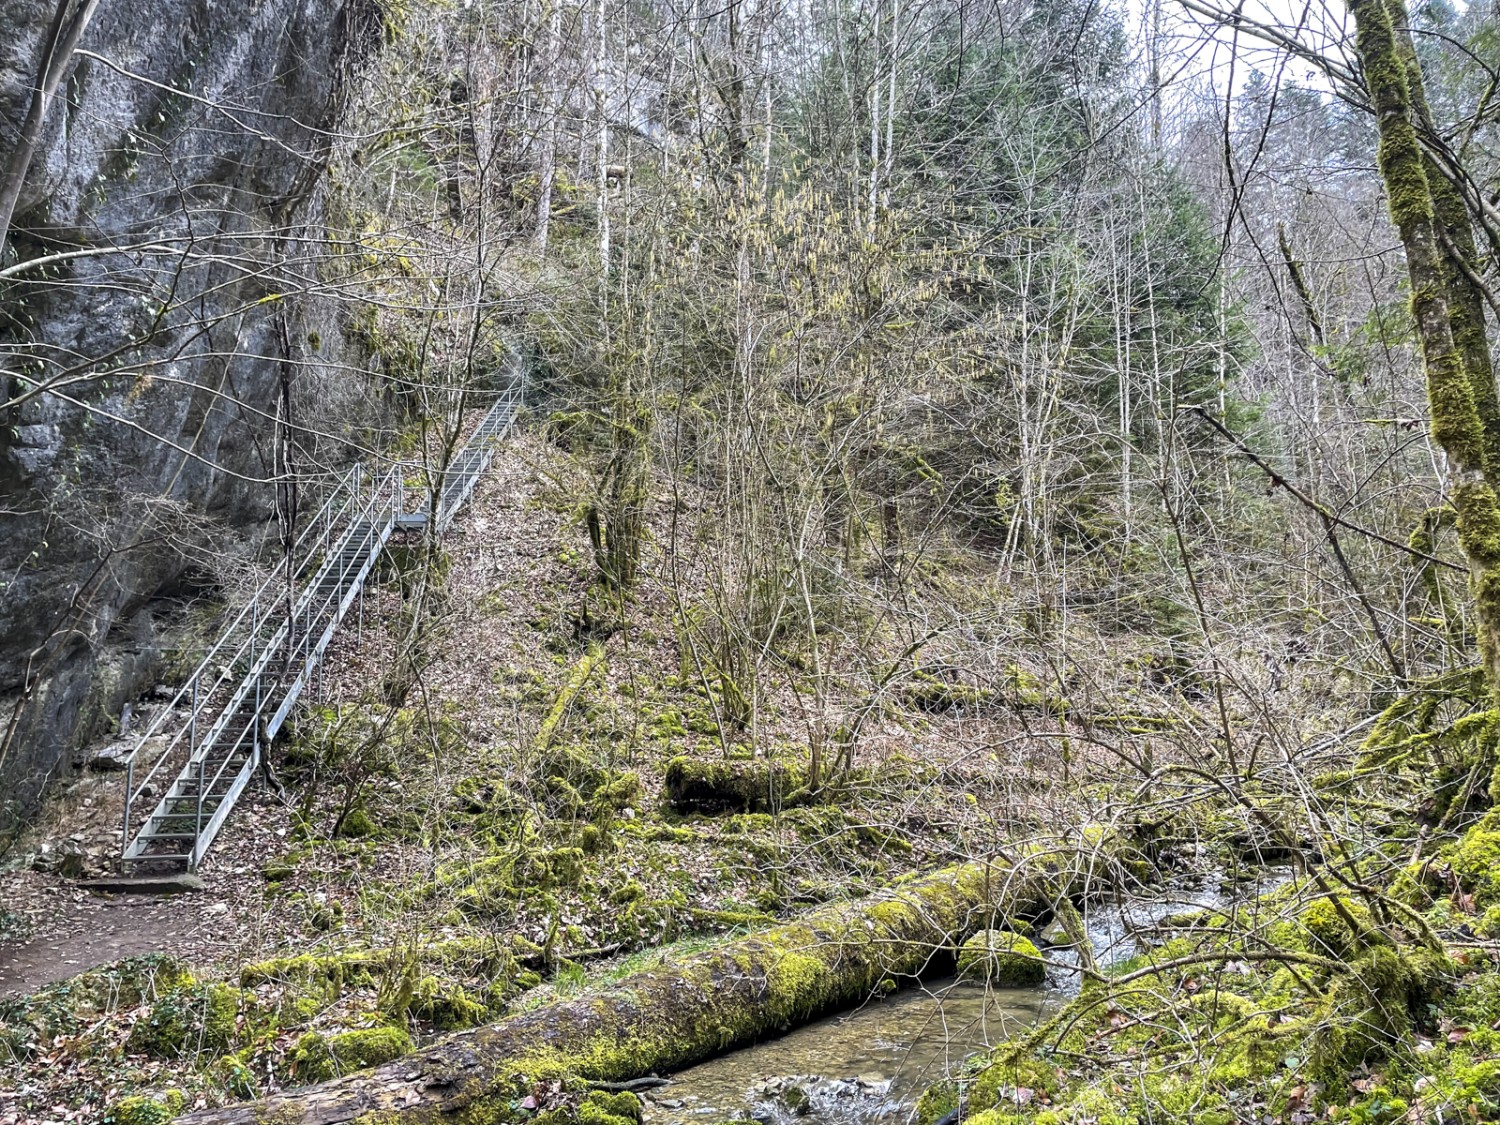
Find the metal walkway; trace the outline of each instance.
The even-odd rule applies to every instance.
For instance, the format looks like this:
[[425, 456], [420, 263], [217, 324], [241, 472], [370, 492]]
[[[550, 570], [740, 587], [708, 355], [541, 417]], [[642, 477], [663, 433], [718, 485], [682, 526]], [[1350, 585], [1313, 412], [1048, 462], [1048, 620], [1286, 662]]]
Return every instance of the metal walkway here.
[[[377, 478], [357, 466], [342, 478], [293, 546], [292, 565], [265, 581], [233, 619], [168, 705], [162, 708], [126, 761], [122, 870], [143, 866], [195, 871], [259, 764], [260, 756], [313, 680], [335, 631], [360, 594], [387, 543], [399, 532], [426, 532], [433, 492], [406, 486], [405, 479], [417, 466], [399, 463]], [[523, 397], [518, 386], [500, 395], [448, 468], [436, 491], [435, 533], [441, 535], [473, 491], [499, 443], [511, 429]]]

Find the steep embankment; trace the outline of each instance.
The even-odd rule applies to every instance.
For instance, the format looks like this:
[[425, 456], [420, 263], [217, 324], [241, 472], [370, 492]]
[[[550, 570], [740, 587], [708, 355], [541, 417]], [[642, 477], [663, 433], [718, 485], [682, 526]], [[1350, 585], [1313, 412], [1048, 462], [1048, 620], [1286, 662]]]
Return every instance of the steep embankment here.
[[[179, 614], [176, 596], [197, 581], [219, 579], [202, 561], [231, 543], [257, 539], [270, 504], [271, 422], [285, 391], [294, 414], [342, 381], [341, 412], [358, 420], [347, 375], [334, 371], [342, 340], [334, 306], [297, 291], [317, 277], [305, 237], [321, 222], [321, 180], [335, 121], [354, 66], [380, 38], [380, 12], [370, 0], [273, 0], [248, 7], [197, 0], [164, 0], [157, 4], [100, 4], [49, 120], [16, 211], [7, 265], [61, 252], [90, 253], [0, 280], [0, 374], [11, 402], [39, 381], [64, 381], [0, 415], [0, 791], [0, 833], [33, 806], [41, 786], [67, 754], [159, 676], [164, 637]], [[45, 0], [3, 0], [0, 5], [0, 152], [9, 152], [26, 111], [53, 5]]]

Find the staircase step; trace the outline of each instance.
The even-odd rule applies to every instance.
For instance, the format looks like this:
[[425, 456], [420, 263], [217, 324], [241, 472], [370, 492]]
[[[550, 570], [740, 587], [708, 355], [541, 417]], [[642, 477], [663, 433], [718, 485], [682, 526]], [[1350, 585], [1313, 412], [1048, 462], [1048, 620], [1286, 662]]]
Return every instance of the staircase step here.
[[[120, 876], [82, 881], [77, 885], [94, 893], [111, 894], [168, 895], [201, 891], [207, 889], [202, 880], [193, 875], [180, 874], [166, 877], [138, 877]], [[186, 860], [187, 855], [140, 856], [137, 862], [143, 862], [148, 859], [163, 862]]]
[[308, 686], [307, 676], [320, 658], [311, 653], [311, 641], [327, 632], [336, 621], [342, 599], [360, 588], [363, 573], [376, 561], [386, 540], [398, 532], [426, 526], [428, 512], [438, 511], [445, 523], [472, 491], [487, 463], [494, 440], [510, 428], [516, 412], [515, 402], [497, 399], [442, 477], [434, 482], [421, 511], [411, 514], [367, 508], [375, 497], [358, 489], [331, 498], [330, 520], [347, 519], [348, 523], [319, 527], [297, 569], [297, 593], [290, 608], [281, 603], [252, 631], [261, 665], [228, 671], [199, 704], [197, 715], [202, 741], [143, 824], [132, 845], [142, 853], [126, 863], [190, 865], [200, 845], [197, 823], [227, 811], [231, 794], [255, 756], [257, 718], [284, 701], [293, 689]]

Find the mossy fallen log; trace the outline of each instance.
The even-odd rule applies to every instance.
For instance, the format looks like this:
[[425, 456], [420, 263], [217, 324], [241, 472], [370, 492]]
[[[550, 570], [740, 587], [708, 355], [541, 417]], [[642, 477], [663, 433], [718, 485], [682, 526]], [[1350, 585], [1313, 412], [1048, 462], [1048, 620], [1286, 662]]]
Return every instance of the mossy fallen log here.
[[727, 810], [750, 812], [773, 811], [784, 807], [789, 796], [803, 789], [807, 775], [801, 767], [762, 759], [706, 761], [678, 755], [668, 763], [664, 779], [667, 801], [674, 809], [684, 812], [715, 812]]
[[[807, 788], [807, 771], [803, 765], [778, 761], [736, 759], [707, 761], [680, 755], [669, 762], [663, 778], [667, 804], [680, 813], [777, 812], [787, 808], [832, 803], [858, 789], [870, 787], [876, 779], [869, 769], [846, 770], [814, 791]], [[885, 771], [886, 780], [895, 778], [899, 769], [892, 767]]]
[[544, 750], [551, 744], [559, 726], [567, 715], [575, 700], [596, 671], [605, 663], [605, 649], [597, 642], [591, 642], [584, 654], [574, 666], [539, 729], [535, 744], [539, 750]]
[[208, 1125], [247, 1125], [254, 1122], [378, 1125], [382, 1122], [493, 1122], [510, 1120], [514, 1103], [539, 1080], [571, 1077], [596, 1083], [626, 1080], [656, 1071], [671, 1071], [863, 1000], [890, 978], [910, 978], [952, 960], [956, 944], [973, 931], [1045, 912], [1059, 895], [1104, 881], [1099, 848], [1088, 852], [1038, 851], [1011, 865], [998, 861], [966, 863], [899, 884], [881, 896], [817, 910], [797, 921], [627, 977], [609, 991], [564, 1000], [500, 1022], [449, 1036], [406, 1058], [313, 1087], [280, 1093], [261, 1101], [193, 1113], [180, 1120]]

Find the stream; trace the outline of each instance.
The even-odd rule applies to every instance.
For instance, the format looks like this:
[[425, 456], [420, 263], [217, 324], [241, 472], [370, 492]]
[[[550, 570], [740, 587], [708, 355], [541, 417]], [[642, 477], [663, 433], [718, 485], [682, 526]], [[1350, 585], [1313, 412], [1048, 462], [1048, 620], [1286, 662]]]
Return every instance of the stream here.
[[[707, 1125], [751, 1119], [770, 1125], [895, 1125], [907, 1122], [923, 1089], [958, 1072], [967, 1057], [1024, 1032], [1078, 991], [1077, 952], [1059, 944], [1042, 949], [1049, 964], [1046, 984], [1032, 988], [996, 988], [949, 978], [933, 980], [797, 1028], [783, 1036], [728, 1053], [673, 1075], [669, 1084], [644, 1094], [645, 1125]], [[1178, 888], [1156, 900], [1096, 904], [1085, 913], [1085, 924], [1098, 966], [1104, 968], [1132, 957], [1142, 949], [1137, 933], [1178, 912], [1250, 899], [1285, 881], [1289, 873], [1272, 869], [1257, 883], [1228, 890], [1215, 879], [1195, 888]]]

